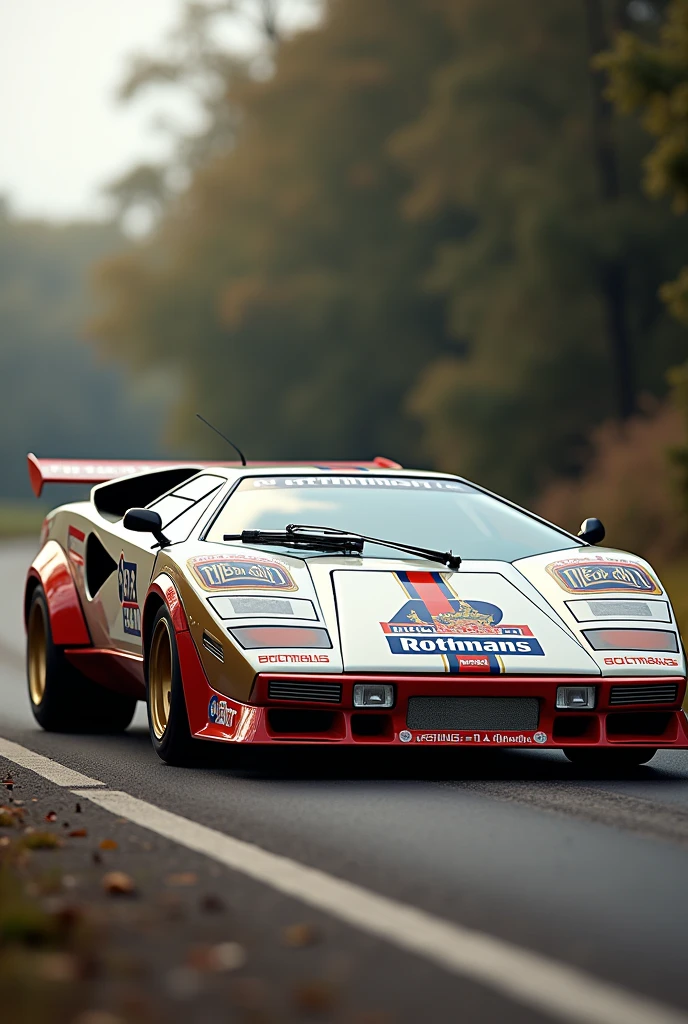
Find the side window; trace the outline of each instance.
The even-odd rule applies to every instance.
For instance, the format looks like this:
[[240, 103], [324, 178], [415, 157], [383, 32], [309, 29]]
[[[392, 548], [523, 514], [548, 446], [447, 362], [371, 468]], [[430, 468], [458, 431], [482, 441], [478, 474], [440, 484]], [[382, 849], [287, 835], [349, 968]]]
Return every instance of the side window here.
[[224, 478], [207, 474], [193, 479], [169, 494], [152, 503], [148, 507], [160, 514], [165, 532], [172, 542], [185, 540], [208, 506], [214, 495], [224, 482]]

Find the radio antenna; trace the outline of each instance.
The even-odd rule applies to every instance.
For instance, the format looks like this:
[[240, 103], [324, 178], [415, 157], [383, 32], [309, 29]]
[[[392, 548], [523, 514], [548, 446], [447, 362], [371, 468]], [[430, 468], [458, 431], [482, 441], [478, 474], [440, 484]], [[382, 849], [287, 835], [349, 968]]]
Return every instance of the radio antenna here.
[[241, 450], [227, 437], [223, 433], [200, 414], [196, 413], [196, 417], [200, 420], [221, 437], [237, 452], [241, 460], [242, 466], [246, 466], [247, 462], [245, 457]]

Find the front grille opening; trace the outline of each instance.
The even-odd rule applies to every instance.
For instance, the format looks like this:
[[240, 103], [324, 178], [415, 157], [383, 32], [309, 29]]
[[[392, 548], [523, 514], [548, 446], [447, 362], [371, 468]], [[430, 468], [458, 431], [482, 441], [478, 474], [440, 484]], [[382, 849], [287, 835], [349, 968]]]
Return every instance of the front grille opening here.
[[537, 698], [523, 697], [493, 697], [415, 696], [408, 699], [407, 726], [413, 730], [450, 730], [533, 731], [538, 728], [539, 716], [539, 702]]
[[634, 685], [612, 686], [610, 690], [609, 705], [631, 705], [665, 703], [675, 703], [678, 699], [678, 684], [643, 684], [641, 685]]
[[382, 738], [392, 740], [394, 733], [391, 715], [375, 713], [353, 713], [351, 717], [351, 732], [354, 737], [363, 739], [372, 738], [378, 739]]
[[599, 722], [596, 716], [571, 714], [555, 716], [553, 728], [553, 738], [565, 740], [579, 739], [594, 742], [599, 741]]
[[270, 708], [267, 713], [268, 727], [273, 734], [282, 735], [294, 735], [305, 736], [309, 734], [318, 735], [328, 734], [334, 738], [344, 733], [340, 712], [321, 710]]
[[318, 703], [340, 703], [342, 696], [342, 688], [341, 684], [314, 682], [299, 682], [276, 680], [269, 680], [268, 685], [268, 697], [272, 700], [313, 702]]
[[620, 713], [608, 714], [606, 718], [606, 729], [608, 738], [633, 738], [637, 736], [663, 737], [673, 723], [675, 729], [675, 718], [673, 713], [659, 712], [640, 712], [638, 713]]

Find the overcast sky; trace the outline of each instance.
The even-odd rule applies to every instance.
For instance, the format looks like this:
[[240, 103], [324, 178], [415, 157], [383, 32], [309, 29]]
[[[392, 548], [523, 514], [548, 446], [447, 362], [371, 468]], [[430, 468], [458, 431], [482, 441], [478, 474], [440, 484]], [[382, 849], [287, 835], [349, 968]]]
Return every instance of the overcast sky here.
[[[151, 126], [160, 112], [191, 127], [197, 111], [181, 93], [156, 91], [129, 104], [119, 105], [114, 97], [131, 54], [158, 51], [167, 32], [178, 24], [184, 0], [0, 0], [0, 194], [8, 198], [14, 212], [28, 216], [46, 216], [61, 219], [97, 215], [104, 210], [100, 187], [140, 160], [163, 157], [170, 147], [168, 136]], [[283, 14], [295, 25], [309, 19], [302, 14], [314, 0], [284, 0]], [[253, 34], [247, 22], [234, 22], [228, 33], [234, 46], [250, 47]]]

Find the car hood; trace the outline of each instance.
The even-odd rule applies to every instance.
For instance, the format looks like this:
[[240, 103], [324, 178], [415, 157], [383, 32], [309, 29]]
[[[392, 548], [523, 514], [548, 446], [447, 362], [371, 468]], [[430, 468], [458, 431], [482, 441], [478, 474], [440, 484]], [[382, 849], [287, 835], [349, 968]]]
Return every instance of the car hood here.
[[[198, 545], [178, 551], [185, 578], [214, 618], [222, 636], [255, 671], [364, 672], [434, 674], [677, 675], [685, 672], [682, 650], [669, 600], [652, 569], [640, 558], [610, 549], [581, 547], [507, 563], [495, 561], [464, 561], [457, 572], [417, 559], [379, 559], [323, 555], [305, 558], [258, 549]], [[237, 628], [249, 624], [326, 628], [331, 648], [244, 648], [237, 641]], [[671, 634], [676, 651], [594, 650], [584, 632], [597, 627], [662, 629]], [[235, 597], [269, 596], [270, 602], [255, 603], [256, 614], [248, 614], [251, 605]], [[223, 574], [222, 561], [235, 567]], [[236, 577], [237, 566], [246, 570], [244, 577]]]

